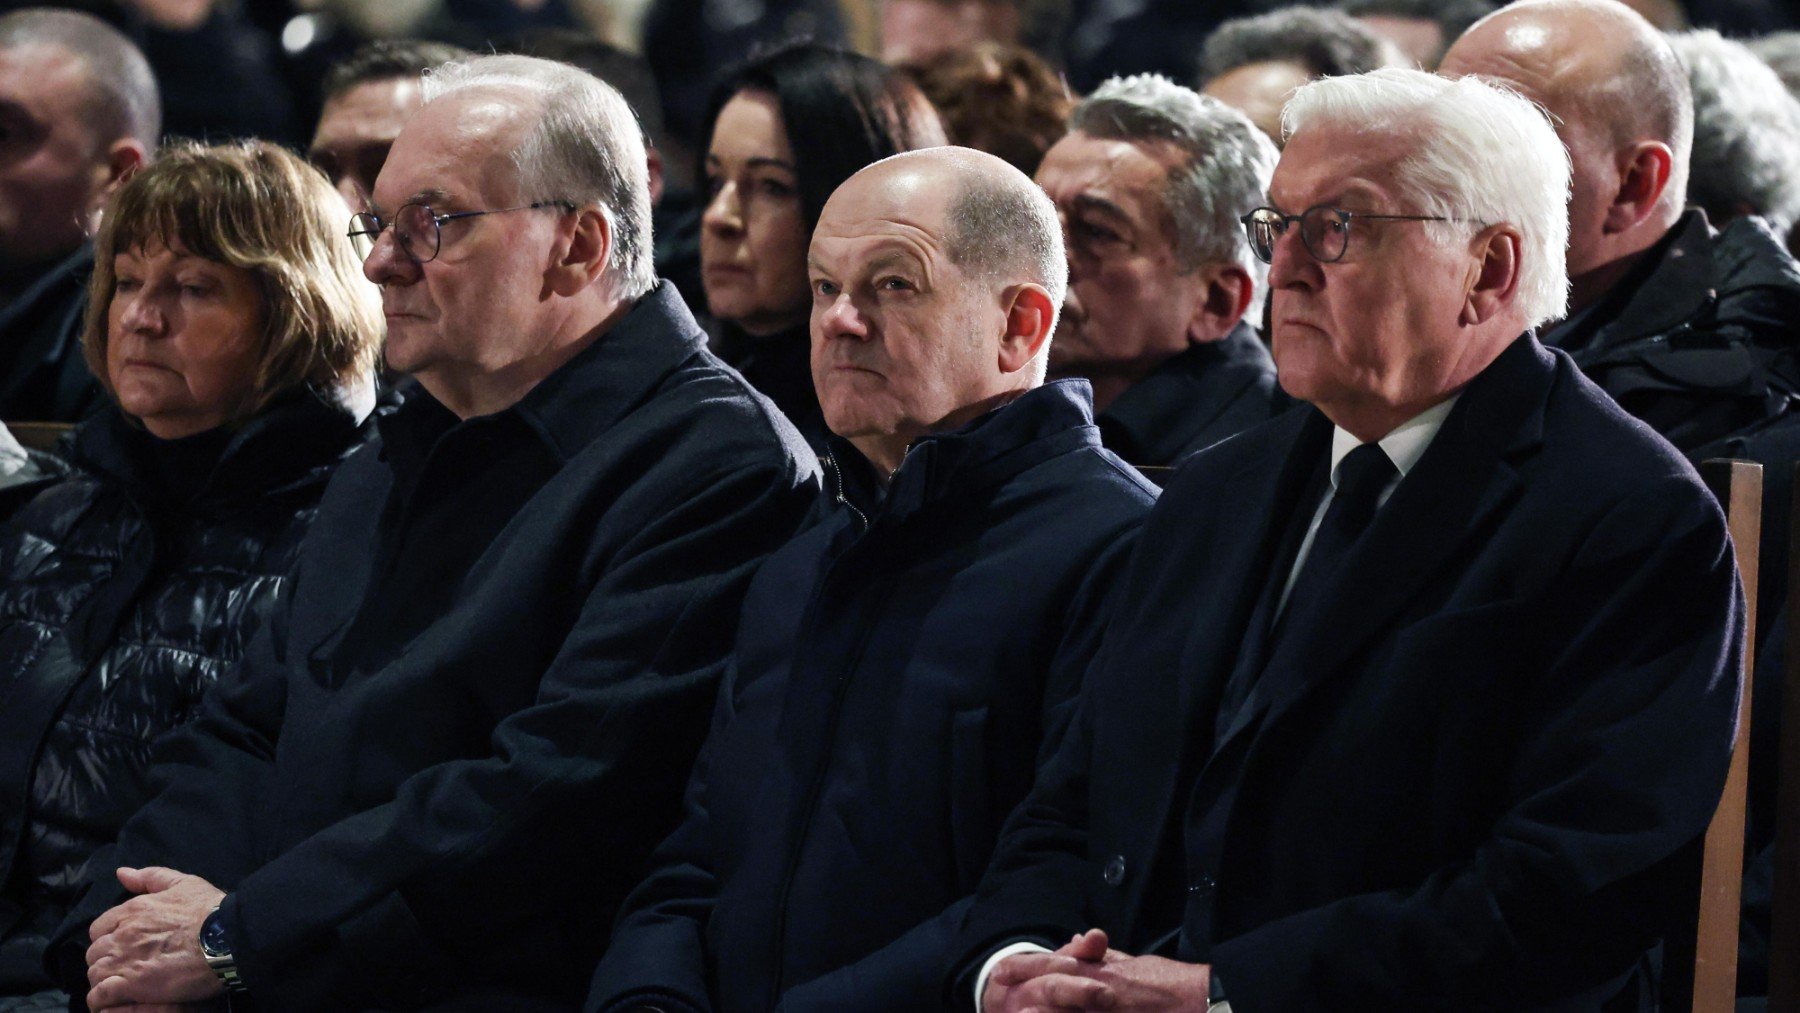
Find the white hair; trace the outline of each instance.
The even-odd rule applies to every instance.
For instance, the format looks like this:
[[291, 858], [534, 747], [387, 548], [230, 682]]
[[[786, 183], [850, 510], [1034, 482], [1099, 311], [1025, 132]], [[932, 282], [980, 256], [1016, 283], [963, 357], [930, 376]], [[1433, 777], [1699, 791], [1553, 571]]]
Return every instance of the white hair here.
[[1715, 222], [1739, 216], [1744, 210], [1765, 217], [1783, 236], [1800, 215], [1800, 178], [1794, 171], [1800, 164], [1800, 103], [1786, 90], [1777, 74], [1742, 43], [1726, 39], [1711, 29], [1671, 35], [1668, 39], [1685, 67], [1693, 94], [1695, 130], [1687, 200], [1702, 207]]
[[1071, 113], [1070, 128], [1095, 137], [1139, 143], [1159, 140], [1173, 144], [1187, 156], [1184, 166], [1169, 175], [1163, 199], [1174, 223], [1176, 261], [1190, 272], [1207, 263], [1237, 262], [1253, 277], [1257, 303], [1264, 293], [1267, 267], [1252, 253], [1240, 218], [1264, 203], [1279, 152], [1271, 140], [1241, 112], [1159, 75], [1143, 74], [1107, 80]]
[[1745, 40], [1745, 44], [1776, 72], [1790, 93], [1800, 99], [1800, 31], [1783, 31]]
[[1440, 242], [1464, 241], [1479, 228], [1498, 223], [1512, 224], [1522, 237], [1515, 305], [1531, 327], [1562, 317], [1567, 304], [1566, 256], [1571, 169], [1569, 157], [1543, 110], [1509, 90], [1471, 76], [1453, 80], [1418, 70], [1388, 68], [1357, 76], [1321, 79], [1298, 88], [1283, 112], [1284, 138], [1321, 126], [1339, 126], [1364, 133], [1387, 132], [1409, 137], [1416, 143], [1412, 154], [1393, 166], [1398, 190], [1409, 206], [1382, 211], [1441, 216], [1452, 221], [1425, 224]]
[[588, 73], [563, 63], [523, 56], [490, 54], [446, 63], [424, 74], [423, 90], [426, 103], [469, 90], [525, 93], [535, 104], [537, 118], [512, 156], [517, 169], [521, 201], [567, 201], [582, 206], [598, 206], [611, 222], [613, 249], [609, 268], [624, 298], [636, 298], [654, 287], [648, 169], [642, 134], [633, 112], [617, 90]]

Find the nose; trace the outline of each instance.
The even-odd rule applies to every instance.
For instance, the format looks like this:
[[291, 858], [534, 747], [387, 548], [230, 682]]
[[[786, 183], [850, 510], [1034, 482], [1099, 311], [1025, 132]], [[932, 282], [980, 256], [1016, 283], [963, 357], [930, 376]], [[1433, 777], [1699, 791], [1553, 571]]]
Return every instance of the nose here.
[[823, 307], [815, 309], [816, 330], [825, 339], [867, 340], [870, 336], [869, 321], [857, 308], [848, 293], [840, 293], [834, 300]]
[[1316, 288], [1322, 281], [1321, 265], [1304, 246], [1297, 223], [1277, 236], [1272, 252], [1268, 284], [1271, 289], [1298, 287]]
[[725, 181], [712, 197], [702, 214], [702, 228], [723, 235], [735, 235], [743, 230], [742, 206], [735, 183]]
[[121, 325], [126, 331], [148, 337], [160, 336], [167, 331], [167, 317], [156, 301], [140, 290], [125, 298], [119, 319]]
[[395, 230], [390, 226], [379, 234], [363, 264], [363, 272], [366, 278], [377, 285], [408, 285], [418, 280], [422, 275], [422, 268], [401, 249], [395, 236]]

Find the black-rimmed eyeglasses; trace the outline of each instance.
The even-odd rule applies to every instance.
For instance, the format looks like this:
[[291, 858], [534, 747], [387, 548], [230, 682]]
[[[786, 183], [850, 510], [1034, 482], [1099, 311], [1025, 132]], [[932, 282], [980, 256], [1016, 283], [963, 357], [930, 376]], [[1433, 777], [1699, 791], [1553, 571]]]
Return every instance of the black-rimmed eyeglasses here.
[[423, 264], [437, 258], [441, 243], [441, 226], [448, 222], [487, 215], [555, 207], [568, 212], [577, 207], [570, 201], [552, 200], [506, 208], [468, 211], [439, 214], [423, 202], [413, 202], [402, 205], [388, 222], [370, 212], [361, 212], [352, 216], [348, 234], [360, 258], [366, 259], [372, 251], [380, 233], [391, 226], [402, 250], [413, 261]]
[[1366, 214], [1320, 205], [1293, 215], [1284, 214], [1271, 207], [1259, 207], [1239, 219], [1246, 230], [1253, 253], [1265, 263], [1271, 263], [1276, 243], [1293, 223], [1299, 222], [1302, 243], [1311, 256], [1323, 263], [1335, 262], [1345, 255], [1354, 221], [1370, 220], [1419, 221], [1448, 221], [1452, 219], [1439, 216]]

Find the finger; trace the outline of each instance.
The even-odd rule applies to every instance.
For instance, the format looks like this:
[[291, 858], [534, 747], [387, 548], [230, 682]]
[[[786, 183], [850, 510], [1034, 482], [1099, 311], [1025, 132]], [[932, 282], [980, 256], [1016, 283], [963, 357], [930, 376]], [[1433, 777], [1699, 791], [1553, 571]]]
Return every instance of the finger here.
[[1085, 1010], [1111, 1010], [1116, 1003], [1116, 994], [1107, 985], [1089, 978], [1065, 974], [1051, 974], [1033, 979], [1019, 988], [1020, 1000], [1036, 1006], [1069, 1007]]
[[102, 913], [90, 926], [89, 935], [91, 940], [97, 940], [114, 932], [125, 917], [125, 912], [122, 905], [113, 907]]
[[1109, 946], [1108, 935], [1102, 930], [1095, 928], [1076, 936], [1062, 952], [1080, 959], [1091, 961], [1101, 961], [1106, 957]]
[[111, 936], [106, 938], [90, 947], [86, 956], [88, 963], [87, 977], [91, 987], [119, 972], [118, 968], [120, 963], [118, 950]]
[[989, 980], [1005, 986], [1017, 985], [1048, 974], [1079, 974], [1081, 970], [1080, 962], [1071, 957], [1048, 953], [1022, 953], [1008, 957], [997, 964]]
[[96, 1012], [116, 1007], [129, 1005], [131, 1001], [127, 992], [128, 987], [125, 978], [115, 975], [104, 980], [92, 988], [85, 999], [90, 1010]]
[[122, 868], [118, 870], [118, 878], [129, 889], [137, 893], [156, 893], [170, 888], [186, 878], [185, 874], [165, 867], [146, 867], [141, 869]]

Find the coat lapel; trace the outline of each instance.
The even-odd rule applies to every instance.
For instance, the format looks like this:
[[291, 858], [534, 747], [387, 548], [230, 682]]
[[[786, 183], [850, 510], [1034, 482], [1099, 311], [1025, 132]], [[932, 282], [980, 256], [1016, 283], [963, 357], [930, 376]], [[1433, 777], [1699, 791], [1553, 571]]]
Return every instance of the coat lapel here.
[[[1220, 615], [1214, 595], [1242, 597], [1243, 589], [1267, 585], [1266, 575], [1275, 567], [1292, 510], [1297, 509], [1319, 461], [1327, 452], [1333, 426], [1315, 408], [1296, 413], [1295, 436], [1271, 481], [1267, 458], [1251, 461], [1231, 479], [1206, 492], [1220, 503], [1231, 504], [1230, 511], [1242, 521], [1241, 537], [1213, 545], [1203, 564], [1218, 589], [1191, 596], [1201, 618]], [[1266, 592], [1230, 612], [1223, 623], [1193, 622], [1180, 658], [1178, 714], [1183, 717], [1185, 742], [1211, 742], [1210, 717], [1231, 672], [1245, 664], [1261, 665], [1266, 650], [1269, 613], [1272, 607]]]
[[1397, 488], [1347, 562], [1338, 583], [1325, 589], [1319, 613], [1302, 629], [1294, 629], [1276, 645], [1249, 706], [1243, 707], [1220, 746], [1252, 727], [1266, 727], [1366, 647], [1390, 631], [1432, 577], [1457, 558], [1462, 547], [1487, 530], [1489, 519], [1515, 499], [1522, 487], [1518, 464], [1541, 443], [1544, 403], [1554, 375], [1553, 360], [1530, 335], [1520, 338], [1469, 386], [1418, 463]]

